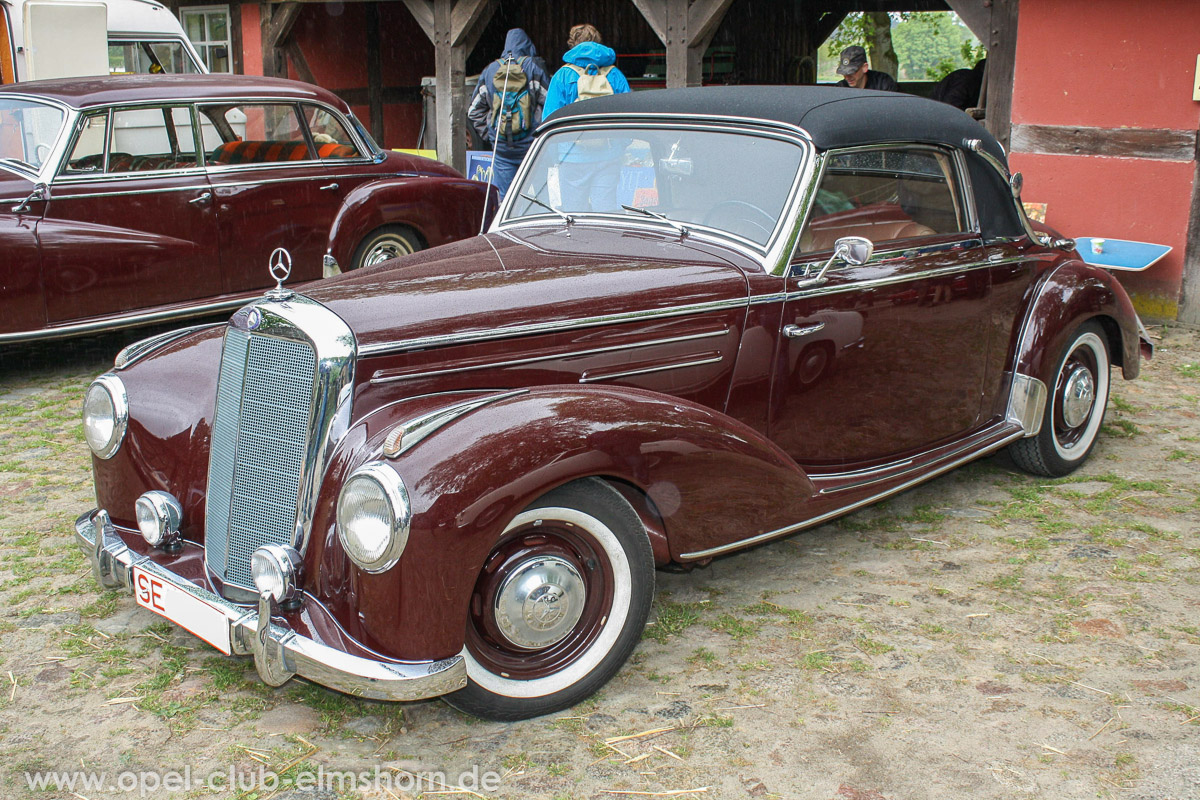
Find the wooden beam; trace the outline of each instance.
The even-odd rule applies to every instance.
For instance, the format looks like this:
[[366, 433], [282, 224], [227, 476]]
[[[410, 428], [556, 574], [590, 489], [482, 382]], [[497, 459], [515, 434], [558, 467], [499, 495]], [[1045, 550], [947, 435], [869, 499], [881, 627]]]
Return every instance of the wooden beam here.
[[[496, 0], [458, 0], [454, 4], [451, 14], [451, 46], [465, 46], [472, 49], [479, 36], [489, 20], [494, 10]], [[469, 40], [473, 34], [474, 41]]]
[[313, 84], [317, 84], [315, 78], [299, 44], [295, 39], [289, 39], [283, 47], [283, 49], [296, 71], [299, 80]]
[[1062, 155], [1089, 155], [1130, 158], [1140, 158], [1170, 161], [1191, 161], [1195, 159], [1197, 140], [1197, 131], [1185, 130], [1117, 128], [1111, 129], [1094, 127], [1039, 125], [1022, 124], [1013, 126], [1011, 136], [1012, 150], [1031, 153]]
[[848, 13], [844, 11], [832, 11], [828, 12], [820, 12], [816, 20], [809, 29], [810, 44], [815, 51], [822, 45], [843, 22]]
[[271, 23], [277, 7], [273, 4], [265, 2], [260, 4], [260, 37], [262, 49], [263, 69], [263, 75], [269, 77], [281, 77], [287, 74], [286, 56], [280, 48], [272, 44], [273, 29]]
[[676, 88], [692, 85], [689, 79], [689, 62], [687, 46], [689, 40], [687, 28], [688, 22], [688, 0], [666, 0], [666, 82], [666, 88]]
[[992, 9], [989, 0], [945, 0], [946, 4], [953, 10], [980, 42], [987, 43], [989, 36]]
[[667, 44], [666, 0], [632, 0], [633, 4], [641, 14], [655, 34], [663, 44]]
[[369, 123], [372, 136], [379, 145], [385, 147], [384, 105], [383, 101], [382, 76], [381, 37], [379, 11], [379, 5], [371, 2], [366, 9], [366, 39], [366, 55]]
[[[1184, 256], [1181, 293], [1178, 316], [1178, 321], [1193, 325], [1200, 326], [1200, 144], [1195, 152], [1194, 180], [1191, 198], [1190, 214]], [[1200, 143], [1200, 132], [1197, 132], [1198, 143]]]
[[295, 2], [287, 2], [275, 5], [264, 33], [264, 48], [268, 47], [277, 48], [282, 46], [289, 37], [300, 11], [300, 5]]
[[436, 42], [435, 38], [434, 23], [434, 15], [433, 4], [431, 0], [403, 0], [412, 15], [431, 42]]
[[731, 4], [732, 0], [693, 0], [688, 12], [688, 32], [689, 38], [694, 44], [704, 40], [705, 48], [715, 34], [726, 12]]
[[434, 0], [434, 28], [436, 95], [436, 126], [438, 159], [463, 173], [465, 169], [465, 120], [466, 102], [464, 84], [465, 80], [466, 48], [461, 46], [453, 46], [452, 0]]
[[993, 0], [989, 37], [986, 43], [988, 51], [987, 76], [987, 106], [985, 122], [987, 128], [1005, 148], [1009, 148], [1009, 137], [1011, 125], [1012, 95], [1014, 78], [1019, 0]]

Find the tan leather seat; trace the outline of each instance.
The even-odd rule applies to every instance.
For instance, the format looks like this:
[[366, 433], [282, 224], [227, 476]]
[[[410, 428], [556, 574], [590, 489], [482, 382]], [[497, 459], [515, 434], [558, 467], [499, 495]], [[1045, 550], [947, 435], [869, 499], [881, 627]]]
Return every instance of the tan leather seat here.
[[804, 252], [814, 252], [832, 249], [837, 239], [847, 236], [862, 236], [877, 244], [881, 242], [934, 235], [934, 230], [911, 219], [895, 204], [875, 204], [850, 211], [833, 214], [814, 219], [810, 224], [808, 234], [802, 239]]

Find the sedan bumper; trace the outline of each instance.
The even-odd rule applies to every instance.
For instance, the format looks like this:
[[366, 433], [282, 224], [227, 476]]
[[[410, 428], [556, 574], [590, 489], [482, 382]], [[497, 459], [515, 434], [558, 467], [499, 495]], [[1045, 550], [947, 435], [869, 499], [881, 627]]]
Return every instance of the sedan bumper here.
[[231, 652], [235, 655], [253, 655], [260, 676], [267, 684], [280, 685], [296, 675], [348, 694], [375, 699], [398, 701], [424, 699], [454, 691], [466, 685], [466, 670], [463, 655], [435, 662], [401, 662], [376, 660], [345, 652], [281, 626], [271, 620], [272, 601], [266, 593], [259, 600], [257, 610], [236, 604], [183, 578], [144, 555], [132, 551], [117, 534], [106, 511], [96, 510], [81, 515], [75, 523], [77, 544], [89, 555], [94, 576], [102, 586], [133, 592], [135, 570], [209, 605], [224, 615]]

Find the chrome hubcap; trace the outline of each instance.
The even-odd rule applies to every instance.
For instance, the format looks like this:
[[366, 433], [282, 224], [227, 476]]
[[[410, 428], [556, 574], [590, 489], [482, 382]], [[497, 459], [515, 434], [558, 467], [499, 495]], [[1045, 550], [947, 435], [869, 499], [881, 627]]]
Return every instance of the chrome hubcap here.
[[1062, 402], [1063, 421], [1070, 428], [1077, 428], [1087, 420], [1095, 401], [1095, 381], [1091, 372], [1086, 366], [1077, 366], [1066, 379], [1063, 391]]
[[399, 257], [411, 253], [410, 249], [396, 242], [385, 242], [377, 245], [371, 249], [364, 260], [364, 266], [372, 266], [388, 259]]
[[572, 630], [583, 614], [586, 591], [584, 581], [576, 568], [569, 562], [561, 558], [546, 556], [532, 558], [520, 564], [502, 582], [494, 602], [495, 620], [499, 631], [512, 645], [530, 649], [544, 648], [565, 638]]

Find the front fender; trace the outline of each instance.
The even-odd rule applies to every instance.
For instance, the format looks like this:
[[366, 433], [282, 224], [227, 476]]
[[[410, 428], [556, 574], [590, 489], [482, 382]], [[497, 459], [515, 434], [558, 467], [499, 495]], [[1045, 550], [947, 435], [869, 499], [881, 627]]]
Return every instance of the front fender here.
[[1127, 293], [1110, 273], [1076, 260], [1068, 260], [1051, 270], [1041, 282], [1026, 314], [1016, 352], [1015, 373], [1037, 378], [1052, 387], [1054, 383], [1057, 360], [1067, 340], [1078, 327], [1089, 319], [1098, 318], [1108, 336], [1113, 362], [1121, 366], [1124, 379], [1136, 378], [1140, 369], [1139, 321]]
[[[461, 650], [471, 592], [487, 555], [511, 518], [550, 489], [580, 478], [597, 476], [632, 484], [647, 495], [661, 518], [672, 556], [746, 538], [790, 524], [803, 517], [805, 504], [815, 494], [812, 484], [791, 459], [750, 427], [708, 408], [647, 391], [607, 386], [552, 386], [506, 396], [453, 420], [395, 459], [387, 459], [405, 483], [413, 509], [408, 547], [393, 570], [373, 576], [354, 568], [341, 552], [330, 518], [314, 529], [313, 545], [323, 547], [321, 593], [339, 605], [338, 619], [364, 644], [403, 660], [451, 657]], [[326, 482], [339, 486], [353, 465], [380, 456], [390, 425], [412, 416], [417, 408], [403, 400], [390, 412], [373, 414], [346, 437], [347, 446]], [[327, 485], [328, 508], [336, 502], [335, 485]], [[444, 402], [461, 402], [464, 395], [442, 396]], [[422, 397], [420, 414], [430, 410]]]
[[[343, 269], [348, 269], [358, 246], [368, 234], [380, 227], [388, 225], [404, 225], [414, 230], [429, 247], [473, 236], [478, 233], [488, 190], [487, 184], [456, 177], [407, 176], [375, 180], [356, 187], [345, 198], [331, 226], [326, 252], [334, 258]], [[492, 186], [493, 201], [488, 208], [495, 208], [495, 190]]]

